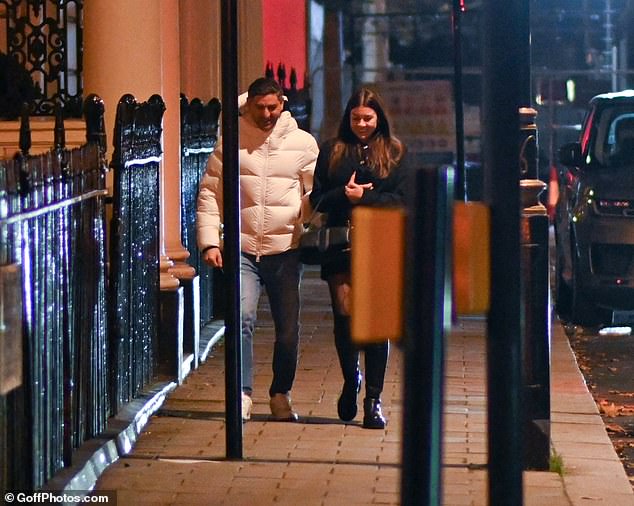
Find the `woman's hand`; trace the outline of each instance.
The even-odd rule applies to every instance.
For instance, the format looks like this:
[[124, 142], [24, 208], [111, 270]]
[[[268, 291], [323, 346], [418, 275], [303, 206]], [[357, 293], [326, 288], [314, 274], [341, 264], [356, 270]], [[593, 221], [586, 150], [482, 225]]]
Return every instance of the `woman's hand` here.
[[349, 180], [344, 189], [346, 197], [353, 203], [357, 203], [362, 197], [365, 190], [372, 190], [373, 188], [372, 183], [359, 184], [355, 182], [356, 174], [356, 170], [351, 176]]

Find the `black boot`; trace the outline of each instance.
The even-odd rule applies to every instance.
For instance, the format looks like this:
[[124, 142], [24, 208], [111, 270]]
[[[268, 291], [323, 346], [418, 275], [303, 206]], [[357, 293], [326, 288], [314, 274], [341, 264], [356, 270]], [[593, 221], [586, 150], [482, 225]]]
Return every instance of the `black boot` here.
[[364, 398], [364, 410], [363, 427], [370, 429], [384, 429], [386, 422], [381, 410], [381, 402], [379, 398]]
[[361, 378], [361, 374], [359, 370], [359, 353], [350, 337], [350, 317], [334, 313], [334, 332], [336, 348], [344, 380], [344, 384], [337, 405], [337, 410], [339, 418], [344, 421], [350, 421], [357, 415], [357, 395], [360, 388]]
[[361, 383], [361, 374], [357, 369], [356, 376], [356, 380], [349, 380], [345, 381], [339, 399], [338, 398], [337, 410], [339, 418], [344, 421], [350, 421], [355, 418], [357, 411], [357, 395], [360, 389]]

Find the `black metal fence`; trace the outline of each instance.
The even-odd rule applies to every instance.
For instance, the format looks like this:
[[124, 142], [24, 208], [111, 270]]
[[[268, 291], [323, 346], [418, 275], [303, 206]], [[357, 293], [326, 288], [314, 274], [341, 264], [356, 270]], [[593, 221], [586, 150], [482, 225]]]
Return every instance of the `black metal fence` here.
[[[124, 95], [118, 103], [114, 134], [112, 220], [107, 241], [106, 217], [104, 104], [93, 94], [83, 104], [88, 141], [80, 148], [66, 150], [61, 106], [57, 111], [54, 148], [42, 155], [29, 156], [30, 134], [27, 108], [23, 113], [19, 155], [12, 160], [0, 160], [0, 491], [35, 490], [46, 484], [57, 472], [71, 464], [74, 449], [107, 430], [107, 421], [126, 403], [138, 397], [157, 379], [160, 272], [160, 226], [159, 169], [164, 101], [157, 94], [141, 104], [131, 95]], [[183, 241], [191, 253], [191, 261], [203, 278], [203, 319], [216, 317], [213, 301], [213, 276], [200, 261], [195, 238], [195, 204], [199, 182], [217, 138], [220, 103], [216, 98], [205, 104], [195, 99], [191, 104], [182, 98], [183, 123]]]
[[221, 110], [220, 101], [215, 97], [205, 104], [199, 99], [188, 100], [185, 96], [181, 96], [181, 236], [182, 244], [190, 254], [188, 262], [198, 272], [200, 283], [200, 314], [201, 326], [224, 315], [221, 306], [218, 302], [219, 297], [213, 297], [221, 282], [220, 273], [202, 262], [197, 246], [196, 237], [196, 203], [200, 180], [205, 170], [208, 158], [215, 148], [218, 139], [219, 117]]
[[110, 166], [114, 169], [113, 212], [111, 227], [109, 306], [109, 330], [112, 408], [116, 413], [121, 405], [133, 399], [151, 382], [157, 361], [157, 326], [159, 319], [160, 262], [159, 239], [160, 220], [159, 207], [159, 164], [162, 154], [161, 140], [163, 115], [165, 105], [160, 95], [153, 95], [147, 102], [139, 103], [132, 95], [126, 94], [119, 101], [115, 123], [113, 159]]
[[292, 66], [289, 76], [289, 86], [286, 85], [286, 68], [284, 64], [279, 64], [274, 74], [273, 66], [270, 62], [266, 64], [265, 72], [265, 76], [271, 78], [276, 78], [282, 87], [286, 98], [285, 109], [290, 111], [301, 129], [310, 132], [310, 126], [312, 110], [312, 100], [310, 96], [310, 85], [308, 75], [304, 75], [304, 84], [303, 88], [297, 88], [297, 76], [296, 71]]
[[[54, 149], [43, 155], [29, 156], [30, 136], [27, 113], [23, 117], [20, 145], [21, 153], [13, 160], [0, 161], [0, 270], [3, 277], [12, 265], [19, 275], [12, 279], [5, 277], [3, 281], [15, 284], [5, 288], [0, 305], [0, 320], [14, 304], [22, 304], [21, 329], [0, 325], [3, 336], [2, 352], [8, 353], [7, 339], [21, 340], [22, 353], [10, 358], [21, 360], [23, 372], [18, 385], [0, 398], [0, 490], [28, 490], [41, 486], [57, 471], [69, 463], [72, 450], [104, 430], [108, 414], [106, 316], [104, 178], [103, 133], [91, 129], [103, 124], [103, 103], [94, 94], [84, 102], [84, 112], [87, 120], [88, 142], [80, 148], [65, 150], [61, 110], [57, 115]], [[10, 292], [16, 299], [7, 298]]]

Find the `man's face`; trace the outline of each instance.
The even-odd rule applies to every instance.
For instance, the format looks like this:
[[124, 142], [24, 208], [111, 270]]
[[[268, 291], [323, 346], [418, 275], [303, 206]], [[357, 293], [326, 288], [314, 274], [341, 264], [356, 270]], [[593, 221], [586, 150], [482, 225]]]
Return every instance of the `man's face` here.
[[258, 95], [248, 98], [246, 104], [246, 112], [259, 129], [266, 131], [273, 129], [283, 110], [283, 100], [275, 94], [269, 94], [265, 95]]

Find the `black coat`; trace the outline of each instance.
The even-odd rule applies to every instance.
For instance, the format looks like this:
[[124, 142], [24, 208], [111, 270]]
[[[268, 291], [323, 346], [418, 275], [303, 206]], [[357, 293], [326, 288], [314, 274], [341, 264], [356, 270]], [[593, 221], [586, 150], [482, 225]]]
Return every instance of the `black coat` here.
[[[312, 191], [310, 195], [310, 201], [313, 208], [322, 213], [327, 213], [327, 226], [343, 226], [349, 222], [353, 207], [357, 205], [370, 206], [405, 206], [405, 197], [408, 185], [408, 174], [406, 156], [402, 158], [399, 164], [393, 168], [387, 178], [381, 178], [372, 172], [370, 168], [364, 165], [359, 157], [353, 156], [344, 157], [334, 172], [329, 174], [329, 161], [335, 140], [331, 139], [322, 144], [316, 164]], [[345, 194], [345, 187], [356, 170], [355, 181], [360, 184], [371, 182], [373, 186], [373, 190], [365, 190], [360, 201], [354, 204], [349, 201]], [[322, 266], [322, 278], [326, 279], [331, 274], [339, 272], [350, 272], [350, 258], [349, 253], [342, 253], [340, 257], [329, 263]]]
[[[328, 168], [330, 157], [335, 141], [332, 139], [322, 144], [316, 164], [313, 187], [310, 197], [311, 205], [319, 211], [328, 214], [327, 226], [345, 225], [349, 221], [353, 205], [376, 206], [401, 206], [405, 204], [405, 195], [407, 187], [407, 166], [405, 156], [386, 178], [380, 178], [372, 172], [370, 168], [363, 165], [358, 157], [344, 157], [335, 171], [331, 175]], [[362, 198], [358, 203], [352, 204], [345, 195], [344, 188], [355, 170], [356, 174], [355, 179], [357, 183], [373, 183], [373, 189], [364, 191]]]

